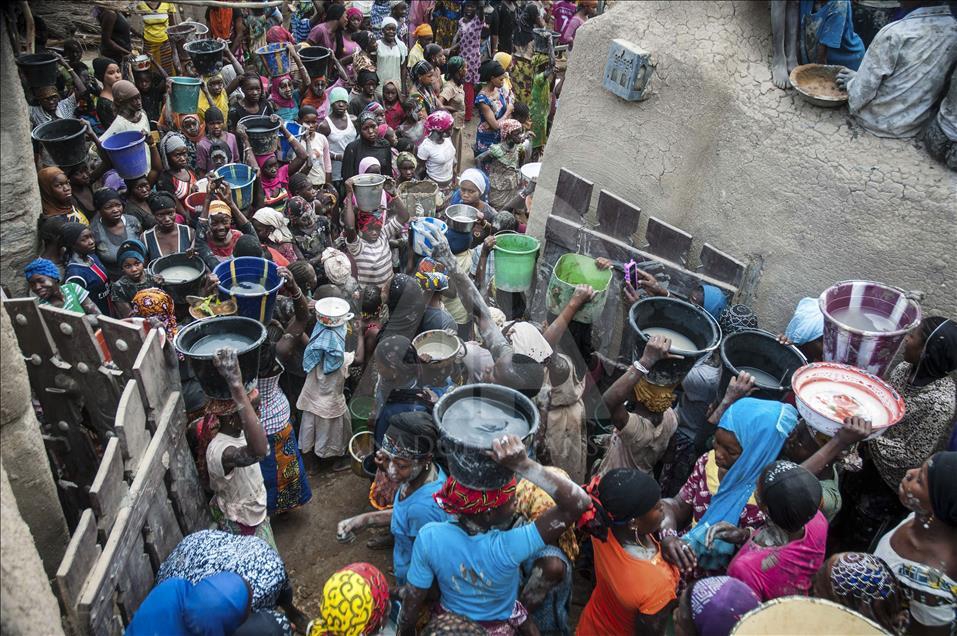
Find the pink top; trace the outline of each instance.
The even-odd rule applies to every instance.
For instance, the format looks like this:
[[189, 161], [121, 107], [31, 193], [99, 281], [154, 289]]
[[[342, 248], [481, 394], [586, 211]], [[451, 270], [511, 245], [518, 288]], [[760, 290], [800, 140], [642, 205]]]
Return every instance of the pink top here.
[[828, 524], [823, 514], [819, 511], [806, 525], [803, 538], [779, 547], [762, 547], [749, 540], [741, 548], [729, 564], [727, 574], [744, 582], [765, 601], [788, 595], [806, 595], [812, 584], [813, 577], [824, 562]]
[[567, 21], [559, 39], [559, 44], [573, 44], [577, 30], [584, 22], [584, 20], [576, 14], [571, 17]]

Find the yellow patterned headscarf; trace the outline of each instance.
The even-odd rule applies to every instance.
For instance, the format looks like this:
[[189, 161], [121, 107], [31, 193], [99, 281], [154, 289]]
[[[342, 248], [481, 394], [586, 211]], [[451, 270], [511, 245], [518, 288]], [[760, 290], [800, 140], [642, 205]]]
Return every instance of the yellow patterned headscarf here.
[[660, 386], [651, 383], [643, 376], [635, 386], [634, 391], [636, 400], [641, 403], [650, 411], [654, 413], [662, 413], [672, 406], [674, 399], [674, 389], [677, 385]]
[[323, 598], [320, 616], [311, 622], [307, 631], [308, 636], [361, 636], [377, 632], [383, 623], [388, 609], [389, 597], [388, 585], [383, 575], [377, 568], [366, 563], [354, 563], [333, 574], [326, 582], [323, 588]]
[[[554, 500], [544, 490], [524, 478], [517, 485], [516, 494], [517, 512], [533, 523], [539, 516], [556, 505]], [[575, 532], [574, 525], [562, 534], [558, 541], [559, 547], [573, 563], [579, 554], [579, 547]], [[548, 471], [567, 478], [568, 474], [559, 468], [550, 466], [545, 468]]]

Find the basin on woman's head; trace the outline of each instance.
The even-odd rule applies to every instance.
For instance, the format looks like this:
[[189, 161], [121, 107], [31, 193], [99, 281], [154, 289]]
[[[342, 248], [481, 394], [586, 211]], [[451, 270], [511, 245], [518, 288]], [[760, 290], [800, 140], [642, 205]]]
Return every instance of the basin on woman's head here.
[[886, 373], [907, 332], [919, 325], [922, 317], [920, 305], [908, 298], [903, 290], [873, 281], [842, 281], [825, 290], [819, 298], [819, 306], [824, 316], [824, 333], [823, 338], [824, 360], [853, 365], [881, 377]]
[[442, 330], [429, 330], [419, 334], [413, 339], [412, 344], [420, 360], [435, 363], [447, 362], [455, 357], [462, 349], [462, 342], [454, 335]]
[[724, 336], [720, 346], [722, 370], [718, 396], [723, 396], [731, 379], [743, 371], [755, 377], [755, 389], [751, 397], [772, 400], [781, 400], [790, 392], [792, 374], [799, 368], [807, 363], [806, 357], [794, 346], [781, 344], [775, 335], [761, 330], [745, 330]]
[[721, 330], [714, 318], [700, 306], [672, 297], [647, 297], [636, 302], [629, 311], [629, 322], [637, 337], [634, 352], [635, 361], [640, 358], [649, 339], [657, 334], [672, 339], [671, 353], [682, 356], [677, 359], [662, 359], [651, 368], [647, 378], [652, 385], [667, 386], [679, 383], [698, 360], [710, 354], [720, 345]]
[[451, 475], [466, 487], [483, 490], [501, 488], [514, 476], [512, 472], [492, 460], [486, 453], [492, 446], [492, 442], [506, 435], [515, 435], [523, 439], [528, 447], [539, 425], [539, 410], [531, 400], [517, 391], [506, 387], [490, 384], [472, 384], [460, 387], [446, 393], [433, 408], [433, 418], [440, 432], [439, 447], [446, 457]]
[[258, 321], [240, 316], [219, 316], [197, 321], [180, 329], [174, 343], [177, 352], [184, 356], [206, 395], [214, 399], [231, 399], [231, 394], [228, 384], [213, 363], [213, 356], [220, 348], [231, 348], [236, 350], [242, 379], [247, 393], [256, 387], [259, 370], [259, 351], [267, 336], [265, 326]]
[[835, 435], [840, 429], [845, 418], [851, 416], [863, 417], [871, 422], [874, 431], [868, 439], [878, 437], [902, 418], [906, 412], [903, 400], [891, 386], [876, 376], [853, 366], [831, 362], [810, 363], [794, 372], [792, 382], [797, 408], [809, 426], [829, 436]]

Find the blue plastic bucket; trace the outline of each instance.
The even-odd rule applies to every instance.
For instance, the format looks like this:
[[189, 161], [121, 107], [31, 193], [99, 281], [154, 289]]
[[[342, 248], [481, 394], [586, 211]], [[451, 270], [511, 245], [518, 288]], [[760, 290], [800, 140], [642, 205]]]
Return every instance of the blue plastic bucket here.
[[110, 158], [114, 168], [119, 176], [127, 181], [145, 176], [149, 171], [148, 156], [146, 149], [145, 138], [140, 131], [123, 131], [115, 134], [101, 142], [102, 147]]
[[234, 202], [239, 209], [244, 210], [251, 205], [253, 198], [253, 187], [256, 176], [255, 171], [249, 166], [245, 164], [235, 163], [231, 163], [223, 166], [215, 170], [216, 175], [223, 177], [226, 182], [230, 185], [232, 198]]
[[199, 78], [185, 77], [172, 77], [172, 83], [170, 97], [171, 108], [174, 113], [191, 114], [198, 112], [198, 101], [202, 82]]
[[285, 43], [272, 43], [256, 49], [256, 53], [259, 55], [271, 77], [278, 77], [288, 73], [290, 68], [288, 52]]
[[[285, 137], [281, 127], [277, 132], [279, 139], [279, 148], [278, 161], [286, 163], [291, 162], [295, 155], [294, 150]], [[295, 122], [286, 122], [285, 127], [297, 140], [301, 140], [306, 131], [305, 127]]]
[[[255, 319], [265, 324], [271, 319], [277, 294], [283, 283], [276, 264], [263, 258], [251, 257], [237, 257], [216, 266], [214, 273], [219, 279], [219, 290], [221, 300], [233, 299], [237, 306], [237, 315]], [[236, 289], [244, 284], [263, 288], [258, 293], [254, 290], [246, 292]]]

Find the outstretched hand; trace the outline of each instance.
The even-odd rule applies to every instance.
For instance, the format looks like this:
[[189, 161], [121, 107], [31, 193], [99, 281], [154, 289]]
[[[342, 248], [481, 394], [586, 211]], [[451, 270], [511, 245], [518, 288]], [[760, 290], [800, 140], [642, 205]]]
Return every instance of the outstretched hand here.
[[491, 451], [486, 451], [492, 458], [497, 463], [508, 469], [516, 471], [521, 467], [524, 462], [528, 461], [527, 451], [520, 438], [514, 435], [506, 435], [501, 438], [493, 440]]

